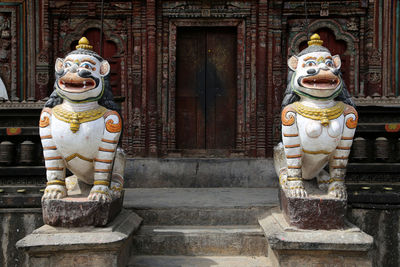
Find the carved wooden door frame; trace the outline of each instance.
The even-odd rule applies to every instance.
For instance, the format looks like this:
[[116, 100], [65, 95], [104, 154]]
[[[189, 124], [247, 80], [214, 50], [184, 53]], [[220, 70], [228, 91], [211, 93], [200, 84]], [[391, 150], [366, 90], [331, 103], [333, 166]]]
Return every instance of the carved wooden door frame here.
[[[196, 19], [174, 19], [169, 21], [169, 45], [168, 86], [163, 86], [162, 90], [163, 90], [162, 94], [166, 96], [162, 98], [162, 111], [162, 117], [166, 118], [168, 124], [163, 126], [163, 131], [167, 131], [168, 140], [167, 149], [167, 153], [174, 152], [176, 145], [176, 118], [175, 111], [176, 89], [176, 57], [177, 35], [177, 27], [236, 27], [237, 31], [237, 95], [236, 106], [237, 110], [236, 127], [236, 139], [235, 150], [240, 151], [244, 151], [244, 147], [242, 145], [245, 132], [245, 127], [244, 122], [246, 121], [245, 114], [246, 116], [245, 74], [245, 19]], [[166, 76], [162, 78], [165, 80]]]

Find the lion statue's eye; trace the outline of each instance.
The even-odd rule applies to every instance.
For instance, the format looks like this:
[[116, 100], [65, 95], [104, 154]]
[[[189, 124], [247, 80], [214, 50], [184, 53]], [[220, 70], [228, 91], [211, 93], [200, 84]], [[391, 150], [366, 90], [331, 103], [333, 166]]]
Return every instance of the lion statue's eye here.
[[86, 69], [92, 70], [93, 68], [92, 64], [88, 63], [84, 62], [86, 63], [83, 63], [79, 66]]
[[68, 61], [64, 63], [64, 67], [67, 68], [71, 66], [71, 62]]
[[316, 66], [316, 62], [312, 60], [308, 60], [310, 61], [307, 61], [305, 65], [308, 67]]
[[334, 66], [332, 60], [328, 60], [325, 62], [326, 66], [331, 67], [333, 67]]

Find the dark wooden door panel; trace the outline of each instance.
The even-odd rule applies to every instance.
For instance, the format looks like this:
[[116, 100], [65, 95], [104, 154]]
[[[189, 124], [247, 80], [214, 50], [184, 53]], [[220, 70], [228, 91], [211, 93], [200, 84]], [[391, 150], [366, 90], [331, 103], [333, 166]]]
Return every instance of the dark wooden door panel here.
[[235, 145], [236, 113], [236, 28], [221, 27], [219, 28], [179, 28], [177, 44], [177, 79], [176, 102], [176, 133], [178, 149], [233, 149]]
[[206, 148], [213, 149], [230, 149], [235, 147], [236, 105], [236, 52], [236, 28], [230, 28], [222, 27], [220, 28], [213, 28], [207, 31], [207, 51], [206, 74]]
[[199, 28], [181, 28], [178, 30], [177, 51], [177, 84], [176, 99], [177, 149], [203, 149], [205, 146], [205, 118], [204, 114], [205, 100], [205, 51], [206, 47], [205, 38], [205, 31]]
[[188, 148], [204, 148], [204, 130], [202, 131], [200, 130], [204, 128], [204, 120], [197, 115], [202, 113], [198, 111], [198, 98], [194, 97], [180, 97], [179, 102], [179, 113], [177, 113], [177, 125], [179, 125], [179, 129], [177, 132], [178, 142], [179, 148], [183, 149]]

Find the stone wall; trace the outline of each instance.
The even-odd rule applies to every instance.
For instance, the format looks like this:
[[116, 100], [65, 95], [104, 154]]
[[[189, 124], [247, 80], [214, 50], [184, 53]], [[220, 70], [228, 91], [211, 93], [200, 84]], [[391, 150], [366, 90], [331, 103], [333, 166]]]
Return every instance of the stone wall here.
[[125, 172], [126, 178], [124, 186], [136, 188], [141, 187], [147, 188], [170, 187], [192, 187], [196, 188], [211, 187], [277, 187], [278, 180], [273, 165], [273, 159], [240, 159], [218, 158], [209, 159], [205, 158], [141, 158], [133, 159], [128, 159]]
[[7, 267], [20, 267], [25, 266], [26, 259], [23, 252], [18, 251], [15, 247], [16, 242], [24, 237], [43, 224], [41, 210], [40, 208], [23, 208], [19, 209], [0, 209], [0, 231], [1, 243], [0, 262], [0, 266]]
[[373, 261], [374, 267], [395, 267], [400, 266], [400, 217], [399, 219], [400, 212], [398, 208], [390, 208], [390, 206], [385, 207], [358, 208], [354, 207], [348, 210], [348, 219], [368, 234], [373, 236], [374, 240], [374, 246], [371, 255]]

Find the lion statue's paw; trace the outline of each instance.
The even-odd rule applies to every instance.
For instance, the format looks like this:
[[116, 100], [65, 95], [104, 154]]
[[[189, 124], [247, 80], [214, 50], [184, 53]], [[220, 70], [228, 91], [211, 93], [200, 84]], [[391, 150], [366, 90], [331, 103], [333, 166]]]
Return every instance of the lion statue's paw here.
[[287, 192], [289, 197], [306, 198], [308, 195], [304, 187], [304, 185], [302, 181], [288, 181], [287, 184]]
[[345, 185], [342, 183], [333, 182], [329, 187], [328, 192], [329, 190], [329, 195], [339, 199], [345, 199], [347, 198], [347, 194]]
[[65, 186], [59, 185], [48, 185], [46, 188], [42, 197], [42, 200], [51, 199], [61, 199], [67, 196], [67, 190]]
[[91, 200], [103, 202], [108, 202], [112, 200], [111, 197], [110, 191], [108, 187], [103, 185], [97, 185], [93, 186], [89, 194], [88, 199]]

